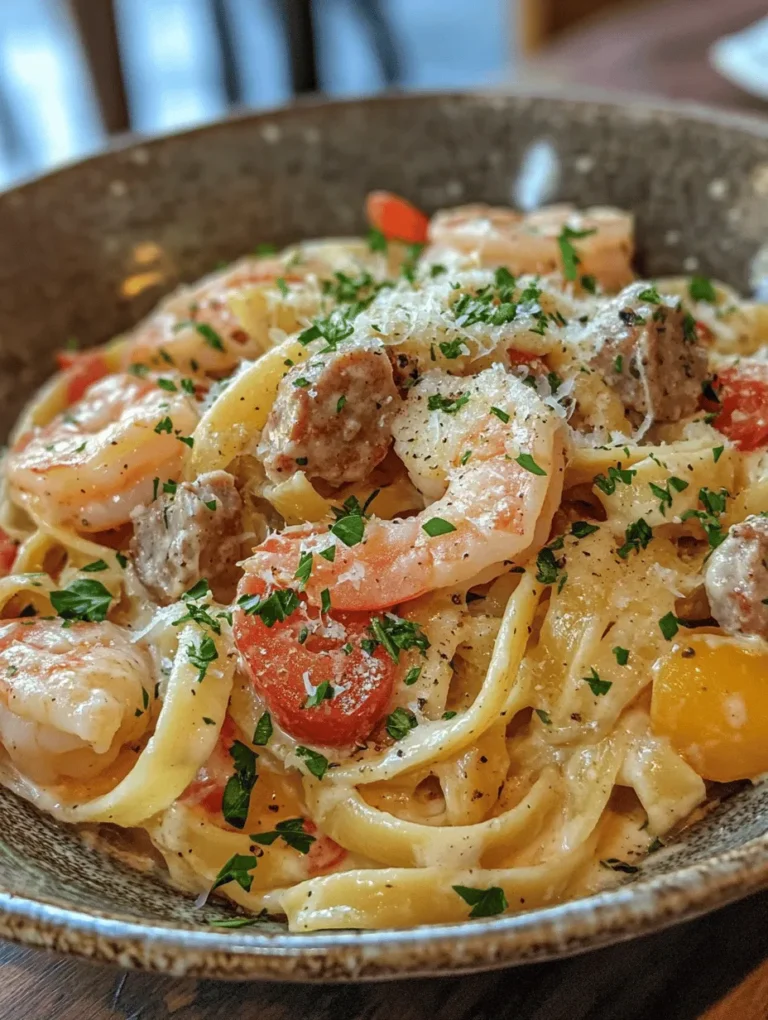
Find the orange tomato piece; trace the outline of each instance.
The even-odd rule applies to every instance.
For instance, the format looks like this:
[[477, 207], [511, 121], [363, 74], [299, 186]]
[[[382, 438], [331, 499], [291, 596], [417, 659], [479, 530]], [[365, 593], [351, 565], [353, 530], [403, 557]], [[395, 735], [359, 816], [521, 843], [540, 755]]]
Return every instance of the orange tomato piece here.
[[[249, 615], [242, 608], [236, 612], [234, 627], [236, 644], [247, 665], [252, 680], [282, 728], [296, 739], [307, 743], [339, 747], [364, 741], [386, 710], [399, 669], [379, 644], [369, 655], [360, 644], [368, 637], [370, 617], [367, 613], [332, 611], [323, 615], [303, 598], [286, 619], [267, 626], [258, 615]], [[240, 583], [237, 595], [266, 595], [266, 583], [258, 576], [245, 574]], [[322, 684], [329, 684], [333, 696], [308, 707], [307, 703]]]
[[674, 748], [703, 778], [723, 782], [754, 777], [768, 769], [768, 647], [761, 642], [701, 633], [675, 645], [665, 659], [658, 664], [653, 684], [651, 718], [656, 734], [668, 736]]
[[59, 351], [56, 356], [57, 363], [60, 370], [65, 372], [67, 377], [67, 400], [70, 405], [80, 400], [88, 388], [109, 373], [109, 368], [106, 358], [101, 352], [81, 352]]
[[720, 401], [720, 410], [715, 422], [716, 427], [743, 451], [752, 451], [768, 444], [768, 364], [741, 364], [725, 370], [718, 375], [717, 384]]
[[387, 240], [396, 240], [412, 244], [423, 244], [427, 241], [429, 218], [408, 201], [390, 192], [377, 190], [368, 194], [366, 201], [366, 216], [370, 225], [381, 232]]

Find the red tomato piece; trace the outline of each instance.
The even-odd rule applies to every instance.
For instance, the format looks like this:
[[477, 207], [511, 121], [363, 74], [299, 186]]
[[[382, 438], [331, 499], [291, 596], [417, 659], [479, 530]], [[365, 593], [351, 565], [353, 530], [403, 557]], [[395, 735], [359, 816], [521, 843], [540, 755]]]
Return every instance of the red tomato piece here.
[[396, 240], [412, 244], [423, 244], [427, 242], [429, 220], [427, 216], [405, 199], [386, 191], [373, 191], [366, 198], [366, 216], [370, 225], [381, 232], [387, 240]]
[[228, 780], [233, 773], [233, 763], [229, 751], [235, 739], [235, 724], [228, 714], [222, 726], [217, 744], [208, 760], [201, 768], [179, 799], [185, 803], [199, 806], [212, 815], [221, 815], [224, 789]]
[[719, 373], [716, 386], [720, 399], [720, 410], [715, 423], [716, 427], [743, 451], [751, 451], [768, 445], [768, 364], [742, 364]]
[[80, 400], [88, 388], [94, 383], [108, 374], [109, 368], [106, 359], [102, 353], [96, 352], [76, 352], [62, 351], [57, 353], [56, 358], [59, 369], [67, 373], [67, 400], [70, 405]]
[[16, 556], [18, 548], [18, 544], [0, 528], [0, 576], [5, 576], [11, 572]]
[[[333, 870], [342, 862], [347, 855], [347, 851], [328, 836], [319, 833], [311, 846], [306, 858], [308, 877], [315, 877]], [[317, 826], [310, 819], [305, 819], [303, 828], [306, 833], [314, 835], [318, 832]]]
[[546, 365], [536, 353], [521, 351], [514, 348], [508, 348], [507, 355], [512, 367], [517, 367], [524, 365], [528, 367], [531, 373], [535, 375], [546, 374], [548, 370]]
[[[256, 615], [248, 615], [241, 609], [236, 613], [234, 630], [237, 647], [245, 660], [252, 680], [280, 725], [294, 738], [308, 743], [339, 747], [364, 741], [386, 710], [399, 669], [380, 645], [370, 655], [362, 650], [360, 642], [371, 635], [366, 632], [371, 619], [367, 613], [331, 611], [323, 616], [303, 598], [298, 607], [283, 621], [269, 627]], [[246, 594], [265, 595], [267, 586], [260, 577], [246, 574], [240, 582], [238, 596]], [[313, 707], [305, 707], [312, 693], [326, 682], [332, 686], [334, 696]]]

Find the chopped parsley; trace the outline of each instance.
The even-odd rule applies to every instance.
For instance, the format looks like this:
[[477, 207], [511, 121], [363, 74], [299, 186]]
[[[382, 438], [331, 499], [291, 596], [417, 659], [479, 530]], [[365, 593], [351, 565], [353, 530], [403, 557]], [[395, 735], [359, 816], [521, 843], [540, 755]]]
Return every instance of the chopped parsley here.
[[251, 794], [258, 777], [256, 769], [257, 753], [236, 739], [229, 750], [235, 766], [235, 772], [228, 780], [224, 790], [222, 805], [222, 814], [227, 823], [240, 830], [244, 828], [249, 813]]
[[541, 466], [537, 464], [533, 457], [528, 453], [522, 452], [516, 459], [516, 463], [531, 473], [538, 476], [545, 476], [547, 473]]
[[158, 434], [166, 433], [170, 434], [173, 428], [173, 422], [169, 416], [166, 416], [156, 424], [153, 431]]
[[336, 413], [340, 413], [346, 404], [347, 402], [347, 396], [342, 394], [339, 398], [336, 405]]
[[301, 344], [306, 346], [313, 341], [320, 338], [325, 339], [326, 345], [319, 353], [326, 353], [336, 350], [340, 343], [352, 334], [354, 327], [342, 309], [335, 309], [329, 316], [314, 318], [310, 327], [299, 334], [298, 339]]
[[689, 282], [688, 289], [690, 297], [695, 301], [703, 301], [711, 303], [716, 303], [717, 297], [715, 289], [710, 279], [702, 276], [694, 275]]
[[548, 585], [554, 584], [558, 580], [559, 572], [562, 568], [564, 562], [559, 562], [555, 556], [555, 551], [559, 551], [563, 548], [564, 542], [562, 536], [560, 536], [548, 545], [543, 547], [537, 555], [536, 563], [537, 567], [536, 580], [543, 584]]
[[625, 529], [625, 544], [616, 551], [621, 558], [626, 559], [632, 551], [639, 553], [640, 550], [646, 548], [653, 537], [653, 533], [652, 529], [642, 517], [632, 523]]
[[394, 663], [399, 663], [400, 651], [408, 651], [416, 647], [424, 657], [430, 645], [429, 640], [419, 624], [414, 621], [406, 620], [387, 612], [383, 617], [374, 617], [368, 629], [372, 639], [371, 644], [371, 652], [378, 645], [382, 646]]
[[696, 322], [693, 316], [687, 312], [683, 318], [683, 338], [685, 343], [695, 343], [698, 338], [696, 328]]
[[675, 476], [670, 476], [665, 487], [660, 486], [654, 482], [649, 483], [649, 487], [654, 496], [660, 500], [658, 508], [662, 515], [666, 515], [666, 509], [672, 507], [673, 498], [672, 489], [676, 492], [681, 492], [688, 488], [689, 483]]
[[260, 717], [256, 725], [252, 742], [255, 746], [266, 746], [273, 733], [273, 726], [270, 713], [266, 710]]
[[551, 718], [548, 712], [542, 709], [537, 708], [533, 710], [543, 724], [547, 725], [551, 725]]
[[250, 892], [254, 877], [249, 873], [256, 868], [258, 862], [256, 857], [252, 855], [235, 854], [227, 861], [218, 874], [212, 887], [211, 892], [222, 886], [234, 881], [246, 892]]
[[597, 231], [593, 229], [585, 230], [575, 230], [565, 225], [557, 239], [563, 264], [564, 274], [567, 280], [575, 281], [577, 277], [577, 266], [582, 262], [575, 248], [571, 242], [593, 235]]
[[576, 521], [572, 523], [571, 530], [571, 534], [575, 537], [579, 539], [583, 538], [598, 531], [599, 529], [598, 525], [591, 524], [585, 521]]
[[724, 540], [726, 536], [723, 532], [719, 519], [720, 515], [725, 511], [727, 500], [730, 494], [725, 488], [721, 488], [718, 493], [703, 486], [699, 491], [698, 498], [704, 510], [686, 510], [680, 516], [680, 521], [685, 521], [693, 518], [699, 521], [707, 537], [711, 549], [717, 548]]
[[336, 694], [334, 689], [329, 681], [324, 681], [319, 684], [314, 693], [309, 695], [302, 708], [308, 709], [320, 706], [325, 700], [332, 700]]
[[610, 496], [614, 493], [618, 483], [630, 484], [636, 473], [634, 469], [622, 469], [620, 462], [617, 466], [613, 466], [609, 467], [607, 476], [601, 473], [593, 478], [593, 484], [605, 494]]
[[103, 622], [106, 618], [113, 596], [101, 582], [89, 579], [75, 579], [65, 589], [51, 592], [50, 598], [53, 606], [59, 616], [66, 620], [74, 621]]
[[403, 739], [411, 730], [417, 726], [417, 721], [413, 712], [408, 709], [401, 707], [397, 707], [392, 713], [387, 716], [386, 723], [386, 728], [387, 732], [392, 739], [397, 741]]
[[592, 294], [596, 294], [596, 277], [590, 274], [580, 276], [581, 286], [587, 291]]
[[623, 666], [627, 665], [629, 657], [629, 650], [619, 646], [615, 646], [612, 650], [618, 665]]
[[317, 838], [304, 831], [304, 818], [292, 818], [277, 823], [273, 831], [254, 834], [250, 834], [249, 838], [255, 843], [270, 846], [278, 839], [282, 839], [286, 845], [302, 854], [307, 854]]
[[313, 553], [306, 551], [302, 551], [300, 555], [299, 562], [294, 578], [300, 582], [302, 586], [306, 586], [312, 571], [313, 559]]
[[714, 447], [712, 451], [714, 461], [716, 464], [719, 460], [724, 450], [724, 446]]
[[108, 565], [102, 558], [85, 565], [80, 568], [81, 572], [86, 572], [90, 573], [95, 572], [101, 572], [108, 569]]
[[422, 530], [430, 537], [436, 537], [454, 532], [458, 529], [448, 521], [438, 517], [434, 517], [425, 522], [422, 526]]
[[296, 388], [306, 388], [311, 385], [310, 381], [304, 377], [299, 377], [293, 381], [293, 386]]
[[658, 624], [663, 636], [667, 640], [671, 640], [679, 631], [678, 620], [674, 613], [670, 611], [658, 620]]
[[318, 752], [304, 746], [298, 746], [296, 749], [296, 755], [305, 761], [307, 766], [308, 771], [318, 779], [321, 780], [325, 774], [329, 766], [328, 759]]
[[369, 249], [373, 252], [377, 252], [386, 253], [388, 245], [385, 235], [377, 229], [371, 228], [368, 233], [367, 238]]
[[213, 327], [206, 323], [189, 320], [184, 320], [175, 324], [172, 331], [177, 332], [185, 328], [192, 328], [200, 335], [208, 346], [215, 350], [222, 352], [226, 349], [219, 334]]
[[178, 389], [176, 385], [172, 380], [165, 378], [158, 378], [157, 383], [158, 387], [168, 392], [177, 392]]
[[421, 674], [422, 670], [422, 666], [414, 666], [409, 668], [404, 678], [404, 684], [407, 686], [411, 686], [417, 682]]
[[587, 683], [595, 696], [605, 696], [612, 686], [612, 682], [601, 679], [594, 667], [590, 667], [590, 676], [582, 677], [583, 682]]
[[444, 357], [448, 359], [455, 359], [459, 357], [463, 354], [463, 342], [458, 339], [450, 341], [443, 341], [438, 344], [440, 350]]
[[456, 412], [469, 401], [470, 397], [469, 393], [463, 393], [455, 398], [449, 398], [445, 397], [440, 394], [431, 394], [428, 398], [428, 410], [432, 411], [439, 410], [451, 414]]
[[653, 284], [638, 293], [638, 299], [653, 304], [661, 304], [661, 297], [655, 285]]
[[321, 613], [326, 614], [331, 611], [331, 597], [329, 589], [326, 588], [321, 591]]
[[508, 908], [508, 903], [502, 888], [494, 886], [484, 889], [455, 885], [453, 889], [471, 908], [469, 915], [470, 919], [494, 916], [504, 912]]
[[331, 545], [325, 549], [319, 551], [318, 555], [327, 561], [333, 563], [335, 559], [336, 547], [335, 545]]
[[295, 591], [291, 588], [274, 590], [268, 597], [264, 598], [255, 594], [248, 594], [241, 596], [238, 600], [238, 604], [247, 615], [257, 615], [268, 629], [278, 622], [284, 622], [299, 606], [299, 600]]
[[206, 675], [209, 664], [218, 658], [218, 652], [214, 641], [208, 634], [201, 639], [199, 647], [191, 645], [188, 650], [188, 658], [191, 664], [199, 670], [197, 682], [201, 683]]

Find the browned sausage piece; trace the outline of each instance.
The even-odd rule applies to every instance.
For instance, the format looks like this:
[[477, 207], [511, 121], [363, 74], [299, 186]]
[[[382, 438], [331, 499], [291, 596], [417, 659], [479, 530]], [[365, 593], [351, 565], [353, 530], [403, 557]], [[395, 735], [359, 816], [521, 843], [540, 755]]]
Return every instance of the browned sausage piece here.
[[321, 478], [333, 486], [364, 479], [385, 456], [391, 441], [391, 424], [401, 402], [394, 383], [391, 365], [384, 346], [342, 348], [326, 355], [316, 355], [308, 362], [293, 368], [283, 379], [263, 433], [258, 452], [268, 476], [276, 482], [286, 479], [301, 469], [311, 478]]
[[159, 603], [167, 604], [176, 600], [200, 579], [205, 577], [214, 588], [219, 580], [226, 579], [240, 556], [240, 545], [242, 504], [232, 476], [224, 471], [213, 471], [200, 476], [195, 482], [178, 484], [174, 492], [163, 493], [147, 506], [137, 507], [132, 514], [134, 529], [131, 551], [135, 568], [141, 581]]
[[685, 315], [677, 298], [658, 294], [649, 282], [638, 281], [628, 286], [598, 312], [587, 328], [587, 334], [595, 346], [590, 365], [601, 373], [629, 411], [643, 418], [651, 411], [654, 421], [669, 422], [678, 420], [696, 411], [708, 370], [706, 352], [698, 341], [693, 320]]
[[764, 602], [768, 597], [768, 517], [748, 516], [743, 522], [733, 525], [724, 541], [712, 552], [705, 572], [705, 586], [712, 614], [723, 629], [730, 634], [753, 634], [768, 638], [768, 606]]

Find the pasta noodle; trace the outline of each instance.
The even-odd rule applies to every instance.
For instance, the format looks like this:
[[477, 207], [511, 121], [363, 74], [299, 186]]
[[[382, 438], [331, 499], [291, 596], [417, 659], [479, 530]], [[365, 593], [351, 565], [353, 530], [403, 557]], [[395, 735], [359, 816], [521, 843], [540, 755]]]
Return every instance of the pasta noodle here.
[[429, 222], [409, 206], [407, 221], [426, 244], [391, 232], [402, 200], [384, 195], [370, 205], [385, 217], [371, 238], [305, 242], [279, 254], [243, 260], [172, 296], [147, 320], [100, 351], [62, 353], [59, 373], [33, 398], [9, 439], [0, 504], [0, 782], [65, 823], [108, 823], [149, 838], [177, 888], [200, 898], [225, 897], [247, 915], [285, 917], [292, 931], [447, 923], [549, 905], [636, 873], [648, 851], [687, 822], [716, 784], [768, 770], [768, 713], [761, 681], [768, 658], [768, 310], [703, 277], [632, 280], [632, 217], [617, 210], [552, 207], [528, 215], [479, 206], [440, 212]]

